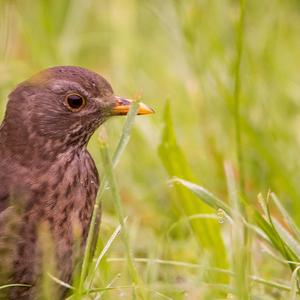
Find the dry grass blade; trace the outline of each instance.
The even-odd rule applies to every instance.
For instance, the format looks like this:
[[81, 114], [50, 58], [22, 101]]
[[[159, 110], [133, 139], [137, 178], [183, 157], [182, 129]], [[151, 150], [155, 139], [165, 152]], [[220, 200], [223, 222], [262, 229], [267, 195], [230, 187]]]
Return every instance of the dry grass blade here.
[[19, 287], [17, 286], [24, 287], [30, 287], [30, 285], [26, 284], [8, 284], [0, 286], [0, 290], [13, 287]]
[[289, 300], [296, 300], [297, 295], [299, 291], [298, 284], [298, 271], [300, 270], [300, 266], [298, 266], [293, 272], [291, 278], [291, 288], [289, 296]]

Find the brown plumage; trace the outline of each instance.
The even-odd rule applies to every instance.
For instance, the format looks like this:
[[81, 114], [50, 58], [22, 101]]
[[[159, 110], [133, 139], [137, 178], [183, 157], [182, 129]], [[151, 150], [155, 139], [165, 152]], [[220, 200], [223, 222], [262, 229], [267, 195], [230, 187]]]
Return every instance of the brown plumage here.
[[[40, 233], [50, 238], [54, 252], [56, 276], [65, 282], [71, 282], [72, 274], [77, 257], [82, 255], [97, 191], [99, 184], [98, 174], [94, 162], [86, 148], [87, 142], [95, 130], [110, 116], [127, 114], [130, 101], [115, 96], [109, 83], [100, 75], [79, 67], [54, 67], [41, 72], [18, 86], [10, 95], [4, 120], [0, 128], [0, 285], [10, 283], [22, 283], [31, 285], [31, 288], [17, 287], [10, 289], [8, 299], [32, 299], [37, 297], [37, 285], [41, 277], [41, 267], [44, 248], [41, 244]], [[141, 105], [139, 114], [151, 113], [151, 109]], [[80, 243], [79, 248], [74, 243], [79, 237]]]

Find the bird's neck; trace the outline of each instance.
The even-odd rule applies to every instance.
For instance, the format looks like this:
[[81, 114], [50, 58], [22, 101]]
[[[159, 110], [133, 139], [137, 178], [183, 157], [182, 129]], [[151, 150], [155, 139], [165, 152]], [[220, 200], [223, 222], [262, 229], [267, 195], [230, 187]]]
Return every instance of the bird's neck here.
[[35, 162], [43, 163], [46, 167], [46, 163], [52, 164], [62, 156], [73, 155], [79, 155], [86, 150], [87, 140], [80, 143], [62, 138], [61, 139], [34, 134], [34, 131], [29, 132], [26, 126], [16, 126], [16, 124], [9, 122], [5, 120], [0, 127], [0, 153], [4, 152], [22, 165], [27, 166], [33, 166]]

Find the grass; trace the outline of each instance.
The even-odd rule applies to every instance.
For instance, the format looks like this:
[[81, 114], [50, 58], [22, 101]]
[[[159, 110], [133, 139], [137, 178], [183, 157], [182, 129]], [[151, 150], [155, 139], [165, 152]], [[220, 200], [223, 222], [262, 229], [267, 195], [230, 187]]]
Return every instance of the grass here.
[[[106, 1], [84, 0], [38, 1], [34, 6], [22, 1], [2, 1], [0, 7], [0, 117], [4, 114], [7, 95], [17, 83], [39, 70], [48, 66], [69, 64], [85, 66], [102, 74], [111, 82], [117, 94], [128, 97], [142, 89], [143, 101], [155, 109], [156, 115], [134, 118], [134, 109], [127, 121], [116, 118], [106, 124], [107, 137], [99, 144], [97, 133], [89, 143], [89, 149], [96, 161], [102, 180], [102, 186], [98, 195], [97, 206], [102, 202], [102, 222], [94, 258], [91, 258], [96, 211], [93, 219], [82, 267], [72, 286], [74, 299], [247, 299], [299, 299], [300, 229], [300, 193], [299, 124], [300, 73], [299, 52], [300, 18], [299, 3], [294, 0], [283, 1], [275, 0], [231, 1], [227, 0], [149, 1], [120, 0]], [[60, 278], [50, 278], [58, 283]], [[3, 284], [0, 288], [10, 288]]]
[[127, 231], [125, 227], [124, 214], [121, 206], [120, 197], [116, 185], [116, 181], [112, 169], [117, 164], [124, 149], [129, 140], [130, 133], [133, 123], [134, 118], [138, 109], [138, 100], [132, 106], [128, 114], [127, 121], [124, 126], [123, 132], [114, 155], [113, 160], [111, 160], [108, 150], [106, 131], [103, 128], [102, 131], [99, 135], [99, 147], [101, 151], [104, 168], [107, 172], [102, 180], [94, 207], [92, 218], [87, 241], [86, 249], [80, 274], [79, 291], [81, 293], [83, 289], [83, 285], [88, 272], [89, 263], [91, 258], [93, 245], [93, 240], [99, 238], [95, 235], [99, 232], [95, 227], [97, 226], [97, 217], [99, 213], [101, 200], [105, 189], [108, 187], [113, 191], [113, 197], [120, 224], [123, 230], [124, 240], [126, 247], [126, 251], [131, 271], [132, 276], [135, 282], [138, 283], [138, 275], [133, 263], [129, 246], [128, 235]]

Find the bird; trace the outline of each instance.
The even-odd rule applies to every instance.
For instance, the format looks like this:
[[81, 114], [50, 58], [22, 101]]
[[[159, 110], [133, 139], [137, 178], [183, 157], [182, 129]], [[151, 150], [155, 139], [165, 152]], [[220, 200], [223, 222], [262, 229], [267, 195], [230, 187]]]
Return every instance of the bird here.
[[[0, 126], [0, 286], [7, 283], [27, 285], [11, 287], [4, 299], [38, 299], [38, 287], [42, 274], [43, 249], [42, 241], [49, 238], [52, 242], [50, 247], [55, 263], [56, 276], [65, 283], [71, 283], [76, 261], [82, 257], [100, 180], [94, 161], [87, 149], [88, 141], [97, 128], [112, 116], [122, 116], [128, 113], [132, 101], [115, 95], [109, 82], [99, 74], [79, 66], [56, 66], [41, 71], [18, 85], [9, 95], [3, 122]], [[139, 103], [137, 115], [151, 114], [155, 111], [143, 103]], [[80, 240], [79, 248], [75, 246], [78, 236]], [[5, 283], [2, 278], [6, 278]]]

